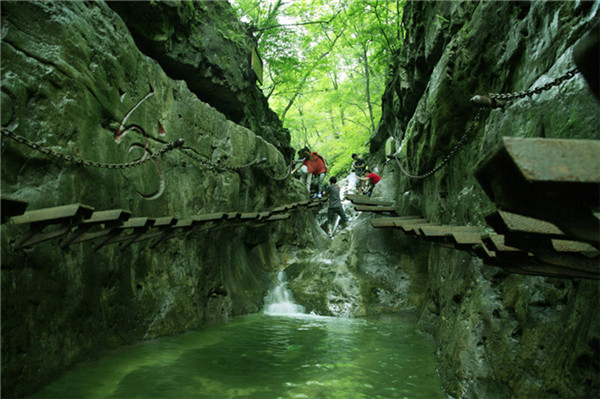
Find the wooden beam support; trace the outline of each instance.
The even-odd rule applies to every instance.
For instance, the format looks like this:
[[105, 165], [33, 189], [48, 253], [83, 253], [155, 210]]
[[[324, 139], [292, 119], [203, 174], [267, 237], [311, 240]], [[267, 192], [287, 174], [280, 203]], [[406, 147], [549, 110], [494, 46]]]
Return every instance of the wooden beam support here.
[[[59, 246], [64, 249], [72, 244], [103, 237], [109, 234], [112, 228], [119, 226], [130, 218], [132, 212], [120, 209], [113, 209], [115, 210], [96, 211], [88, 218], [83, 221], [72, 234], [60, 241]], [[92, 232], [91, 230], [95, 230], [97, 227], [101, 230]]]
[[[155, 223], [155, 219], [144, 217], [134, 217], [136, 218], [131, 218], [119, 226], [112, 229], [105, 239], [95, 246], [95, 250], [98, 250], [104, 246], [114, 243], [119, 243], [121, 251], [128, 247], [134, 240], [144, 233]], [[121, 236], [121, 234], [130, 229], [132, 229], [132, 233]]]
[[[90, 217], [94, 210], [92, 207], [80, 204], [70, 204], [51, 208], [47, 208], [25, 212], [23, 215], [13, 217], [12, 222], [18, 225], [23, 224], [29, 224], [29, 232], [15, 243], [15, 248], [18, 249], [31, 246], [45, 241], [61, 237], [69, 233], [71, 229], [79, 224], [85, 219]], [[44, 230], [51, 226], [55, 226], [53, 230], [44, 232]]]

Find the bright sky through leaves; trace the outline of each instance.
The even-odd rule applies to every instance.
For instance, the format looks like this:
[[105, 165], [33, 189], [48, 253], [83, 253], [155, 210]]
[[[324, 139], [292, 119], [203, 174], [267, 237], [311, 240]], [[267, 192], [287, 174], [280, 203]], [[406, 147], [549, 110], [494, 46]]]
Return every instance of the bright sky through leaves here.
[[352, 152], [367, 154], [369, 138], [377, 126], [381, 113], [381, 98], [384, 88], [387, 69], [393, 55], [402, 43], [401, 20], [404, 1], [364, 0], [236, 0], [231, 2], [241, 20], [250, 24], [259, 43], [259, 51], [264, 63], [263, 91], [273, 109], [291, 132], [293, 148], [299, 149], [306, 145], [322, 154], [328, 160], [331, 175], [345, 176], [349, 170]]

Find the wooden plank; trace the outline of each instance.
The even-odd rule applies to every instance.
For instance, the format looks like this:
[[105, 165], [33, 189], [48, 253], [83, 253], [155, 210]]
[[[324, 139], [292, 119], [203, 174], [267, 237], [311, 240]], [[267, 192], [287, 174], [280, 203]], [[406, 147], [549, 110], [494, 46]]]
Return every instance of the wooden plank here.
[[375, 213], [385, 212], [396, 213], [396, 207], [392, 206], [381, 206], [359, 205], [355, 205], [354, 207], [356, 211], [361, 212], [377, 212]]
[[258, 219], [261, 220], [265, 219], [272, 215], [272, 212], [268, 211], [264, 211], [266, 212], [259, 212], [259, 214]]
[[[598, 252], [595, 248], [588, 244], [564, 240], [556, 240], [555, 244], [549, 237], [534, 234], [518, 233], [509, 233], [504, 236], [505, 244], [534, 254], [533, 255], [544, 263], [593, 273], [600, 272], [600, 264], [597, 259], [592, 258], [598, 256]], [[578, 252], [577, 249], [591, 249], [591, 251], [586, 251], [585, 255]], [[564, 249], [564, 251], [557, 250], [556, 247]]]
[[555, 237], [565, 237], [564, 233], [556, 226], [549, 222], [510, 212], [499, 210], [485, 217], [485, 218], [489, 225], [499, 234], [505, 234], [511, 232], [519, 232], [533, 234], [540, 234]]
[[519, 250], [519, 249], [505, 245], [504, 240], [504, 235], [502, 235], [493, 233], [482, 236], [482, 240], [484, 244], [490, 250], [496, 252], [523, 252]]
[[480, 163], [475, 172], [475, 176], [486, 193], [498, 208], [517, 214], [527, 216], [554, 224], [571, 240], [588, 242], [600, 247], [600, 221], [593, 215], [600, 201], [600, 140], [588, 140], [504, 137], [500, 148]]
[[596, 257], [600, 252], [593, 246], [588, 243], [581, 242], [568, 240], [555, 239], [551, 239], [552, 246], [556, 251], [561, 252], [576, 252], [584, 254], [587, 256], [591, 256]]
[[155, 222], [155, 219], [150, 218], [146, 217], [134, 217], [136, 218], [131, 218], [126, 221], [120, 226], [119, 225], [119, 229], [123, 230], [131, 228], [135, 228], [146, 227], [152, 226]]
[[230, 212], [225, 214], [226, 216], [226, 218], [224, 220], [229, 222], [238, 220], [240, 219], [242, 214], [239, 212]]
[[46, 224], [59, 223], [67, 219], [74, 218], [78, 216], [83, 216], [83, 219], [90, 217], [94, 210], [92, 207], [80, 204], [71, 204], [67, 205], [49, 208], [45, 208], [26, 212], [22, 215], [13, 217], [12, 221], [16, 224], [48, 223]]
[[565, 268], [533, 261], [522, 260], [517, 262], [500, 260], [496, 258], [491, 258], [483, 260], [486, 265], [494, 266], [503, 268], [507, 272], [513, 274], [519, 274], [535, 276], [558, 278], [565, 278], [569, 279], [574, 278], [580, 278], [598, 280], [600, 279], [600, 274], [591, 273], [582, 271]]
[[371, 225], [375, 228], [397, 227], [395, 224], [396, 221], [400, 222], [410, 220], [415, 220], [419, 219], [422, 220], [426, 220], [421, 218], [421, 216], [415, 215], [408, 215], [410, 216], [391, 217], [387, 217], [372, 219], [370, 221]]
[[285, 212], [293, 208], [294, 204], [287, 204], [285, 205], [279, 206], [274, 208], [269, 211], [272, 213], [278, 213]]
[[487, 254], [480, 252], [479, 254], [486, 264], [501, 266], [510, 271], [516, 273], [536, 275], [548, 277], [575, 278], [600, 279], [600, 269], [598, 262], [582, 258], [576, 259], [572, 256], [562, 254], [554, 253], [550, 251], [543, 252], [539, 250], [535, 253], [510, 246], [505, 241], [507, 236], [496, 234], [490, 234], [483, 237], [483, 241], [486, 247], [493, 252]]
[[366, 196], [360, 196], [366, 198], [362, 198], [350, 199], [348, 195], [346, 195], [346, 198], [350, 200], [353, 204], [358, 205], [384, 206], [393, 206], [395, 202], [391, 201], [384, 201], [372, 199], [370, 197]]
[[272, 215], [267, 218], [261, 220], [256, 223], [248, 227], [254, 228], [257, 228], [262, 227], [270, 223], [289, 219], [292, 215], [288, 213], [289, 214], [276, 214]]
[[218, 212], [220, 213], [215, 213], [199, 215], [193, 216], [192, 219], [200, 223], [205, 223], [219, 221], [223, 220], [227, 218], [227, 214], [226, 213]]
[[450, 236], [456, 232], [479, 232], [480, 228], [476, 226], [458, 226], [442, 225], [438, 226], [428, 225], [424, 225], [419, 227], [419, 234], [420, 234], [426, 237], [439, 237]]
[[365, 195], [350, 194], [346, 194], [345, 196], [348, 200], [352, 201], [353, 200], [369, 200], [370, 198], [369, 196]]
[[[15, 248], [18, 249], [27, 247], [53, 239], [60, 238], [68, 234], [71, 230], [82, 222], [82, 220], [91, 216], [93, 212], [93, 208], [82, 204], [72, 204], [68, 205], [50, 208], [46, 208], [28, 212], [22, 215], [11, 218], [15, 224], [29, 224], [29, 231], [15, 243]], [[50, 230], [45, 229], [51, 226]]]
[[257, 212], [252, 212], [248, 213], [242, 213], [240, 217], [240, 220], [254, 220], [259, 218], [259, 213]]
[[89, 218], [84, 220], [82, 224], [100, 224], [119, 220], [124, 221], [128, 220], [131, 216], [131, 212], [121, 209], [112, 209], [114, 210], [95, 211]]
[[177, 221], [177, 219], [173, 217], [168, 216], [166, 217], [160, 217], [156, 218], [153, 227], [161, 227], [170, 226], [174, 225]]
[[370, 222], [373, 228], [396, 228], [394, 221], [390, 219], [371, 219]]
[[404, 226], [415, 225], [420, 225], [429, 223], [427, 219], [421, 218], [415, 219], [417, 218], [413, 219], [395, 220], [394, 219], [394, 223], [396, 227], [403, 228]]
[[478, 246], [483, 246], [482, 234], [477, 232], [454, 232], [447, 238], [448, 242], [452, 243], [456, 249], [461, 250], [465, 250], [474, 255], [478, 257], [477, 250]]
[[434, 222], [428, 222], [425, 220], [424, 222], [414, 223], [404, 223], [399, 226], [405, 234], [410, 235], [418, 236], [419, 234], [419, 228], [422, 226], [426, 225], [435, 226], [440, 225], [440, 223]]

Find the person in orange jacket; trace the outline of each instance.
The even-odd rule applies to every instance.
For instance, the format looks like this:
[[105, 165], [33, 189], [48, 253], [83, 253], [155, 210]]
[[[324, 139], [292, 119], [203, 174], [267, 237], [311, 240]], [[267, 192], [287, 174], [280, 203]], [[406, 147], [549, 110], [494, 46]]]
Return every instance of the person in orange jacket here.
[[325, 175], [327, 171], [327, 166], [326, 162], [323, 157], [316, 152], [312, 152], [306, 147], [298, 154], [305, 158], [301, 165], [293, 170], [292, 174], [302, 167], [302, 165], [306, 166], [308, 172], [316, 179], [317, 187], [317, 192], [313, 198], [322, 198], [323, 184]]

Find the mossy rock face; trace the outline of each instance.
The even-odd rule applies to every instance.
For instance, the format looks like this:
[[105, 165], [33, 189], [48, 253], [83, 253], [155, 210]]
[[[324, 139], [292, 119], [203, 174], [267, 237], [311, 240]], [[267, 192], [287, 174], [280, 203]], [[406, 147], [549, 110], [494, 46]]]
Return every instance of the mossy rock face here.
[[[306, 195], [292, 179], [273, 182], [286, 171], [285, 157], [275, 146], [245, 127], [236, 124], [192, 93], [184, 81], [172, 79], [157, 62], [140, 52], [121, 18], [104, 2], [2, 2], [2, 127], [46, 149], [83, 160], [112, 164], [130, 163], [142, 157], [144, 147], [155, 153], [167, 143], [181, 138], [200, 162], [177, 149], [166, 153], [158, 159], [133, 168], [118, 169], [83, 166], [32, 149], [4, 136], [2, 140], [2, 195], [29, 202], [29, 211], [78, 202], [99, 210], [128, 209], [136, 217], [172, 216], [181, 219], [213, 212], [252, 212], [305, 199]], [[306, 246], [311, 239], [281, 225], [200, 232], [192, 236], [173, 238], [150, 250], [148, 241], [133, 244], [122, 251], [115, 243], [94, 251], [97, 241], [85, 242], [60, 250], [55, 239], [23, 250], [14, 250], [14, 244], [27, 230], [10, 222], [2, 225], [2, 397], [26, 396], [80, 360], [116, 346], [199, 327], [204, 323], [259, 310], [270, 282], [264, 256], [286, 241]], [[115, 137], [120, 125], [137, 126], [117, 141]], [[159, 172], [164, 177], [164, 191], [154, 199], [144, 199], [160, 188]], [[307, 217], [293, 220], [299, 231], [307, 227]], [[264, 157], [264, 164], [237, 169]], [[197, 7], [217, 5], [193, 2]], [[217, 164], [236, 168], [218, 168]]]
[[269, 108], [268, 103], [257, 84], [257, 78], [250, 64], [252, 51], [257, 45], [247, 26], [238, 20], [232, 7], [225, 1], [189, 2], [162, 2], [108, 2], [109, 6], [122, 17], [141, 51], [157, 61], [170, 78], [184, 80], [192, 92], [201, 100], [216, 108], [229, 119], [250, 129], [278, 148], [289, 161], [293, 155], [293, 150], [290, 146], [290, 136], [275, 113]]
[[[439, 164], [467, 131], [478, 110], [469, 105], [472, 95], [494, 92], [517, 92], [545, 85], [574, 67], [571, 50], [598, 18], [598, 11], [590, 3], [554, 2], [411, 2], [405, 7], [404, 18], [407, 37], [385, 91], [381, 124], [371, 141], [371, 153], [380, 157], [386, 137], [404, 135], [403, 163], [411, 174], [423, 174]], [[597, 309], [599, 293], [595, 282], [510, 275], [497, 268], [483, 265], [480, 260], [462, 252], [438, 248], [422, 248], [407, 256], [416, 258], [418, 252], [427, 257], [427, 286], [420, 317], [421, 326], [432, 333], [437, 343], [436, 355], [444, 387], [453, 397], [484, 398], [524, 397], [530, 398], [569, 398], [592, 397], [598, 393], [598, 352], [600, 319]], [[483, 110], [481, 121], [455, 156], [434, 175], [420, 181], [407, 178], [394, 163], [386, 165], [382, 174], [397, 190], [385, 190], [386, 199], [394, 198], [401, 214], [421, 213], [428, 220], [445, 224], [479, 226], [482, 232], [492, 232], [483, 217], [496, 209], [473, 176], [474, 167], [498, 146], [503, 136], [587, 139], [600, 139], [600, 116], [598, 103], [581, 76], [577, 76], [540, 94], [515, 101], [503, 110]]]

